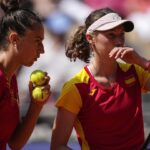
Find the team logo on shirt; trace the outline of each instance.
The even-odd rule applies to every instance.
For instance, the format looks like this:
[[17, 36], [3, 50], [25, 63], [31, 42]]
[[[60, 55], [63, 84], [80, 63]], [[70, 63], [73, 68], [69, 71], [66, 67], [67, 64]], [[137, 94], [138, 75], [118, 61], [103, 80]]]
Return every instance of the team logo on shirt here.
[[93, 96], [95, 93], [97, 89], [95, 88], [91, 90], [89, 94], [91, 96]]
[[129, 86], [131, 86], [135, 84], [136, 80], [134, 76], [135, 75], [132, 75], [128, 76], [125, 80], [125, 84]]

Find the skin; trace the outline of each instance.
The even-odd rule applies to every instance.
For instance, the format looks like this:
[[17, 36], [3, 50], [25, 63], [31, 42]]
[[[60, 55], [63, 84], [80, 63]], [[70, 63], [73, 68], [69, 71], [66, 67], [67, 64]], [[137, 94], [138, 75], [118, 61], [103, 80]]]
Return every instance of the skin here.
[[[147, 61], [136, 53], [133, 48], [128, 47], [124, 47], [124, 31], [123, 26], [119, 26], [115, 28], [114, 29], [103, 32], [97, 31], [93, 36], [89, 35], [87, 35], [87, 39], [90, 44], [94, 56], [93, 57], [89, 65], [89, 67], [96, 80], [100, 83], [107, 87], [113, 86], [113, 82], [114, 83], [116, 79], [116, 75], [117, 67], [116, 59], [120, 58], [128, 63], [135, 64], [137, 64], [144, 68]], [[51, 142], [51, 150], [71, 150], [69, 149], [71, 148], [67, 147], [67, 143], [72, 131], [75, 119], [76, 119], [77, 115], [72, 113], [68, 111], [63, 108], [58, 108], [58, 111], [54, 123]], [[147, 82], [146, 87], [147, 90], [150, 90], [150, 78]]]
[[[31, 30], [27, 31], [26, 36], [20, 39], [20, 44], [19, 42], [18, 47], [20, 50], [20, 55], [24, 57], [19, 57], [18, 61], [23, 65], [27, 66], [31, 66], [34, 62], [35, 61], [40, 57], [40, 54], [44, 53], [44, 48], [42, 42], [44, 38], [44, 29], [41, 27], [36, 27], [34, 32]], [[31, 43], [33, 44], [29, 44], [29, 42]], [[30, 41], [28, 40], [29, 38], [30, 40]], [[25, 52], [24, 50], [25, 48]]]
[[[44, 49], [43, 46], [42, 41], [44, 37], [44, 31], [43, 26], [39, 25], [32, 30], [28, 29], [23, 37], [20, 37], [17, 33], [13, 31], [9, 32], [7, 39], [8, 39], [8, 45], [6, 49], [4, 50], [1, 49], [0, 54], [0, 67], [2, 67], [5, 73], [7, 79], [10, 81], [12, 76], [17, 70], [19, 67], [23, 65], [28, 67], [32, 65], [40, 56], [40, 54], [44, 53]], [[48, 95], [46, 99], [45, 100], [41, 102], [37, 102], [36, 99], [31, 98], [30, 105], [24, 120], [21, 120], [13, 135], [11, 137], [8, 144], [12, 150], [19, 150], [22, 148], [29, 138], [37, 121], [39, 115], [41, 110], [46, 102], [49, 98], [50, 94], [50, 87], [49, 82], [50, 78], [46, 74], [45, 78], [46, 82], [43, 86], [42, 88], [48, 91]], [[29, 89], [30, 95], [31, 95], [33, 88], [34, 88], [32, 82], [29, 82]]]
[[8, 78], [10, 78], [16, 69], [17, 70], [21, 65], [28, 66], [26, 67], [30, 66], [39, 58], [40, 54], [44, 53], [44, 50], [43, 46], [42, 41], [44, 37], [44, 30], [42, 26], [39, 26], [35, 28], [34, 31], [30, 30], [27, 30], [26, 34], [25, 32], [25, 36], [21, 37], [15, 32], [10, 32], [8, 36], [8, 45], [7, 50], [3, 51], [1, 49], [1, 53], [0, 57], [1, 62], [0, 62], [2, 65]]

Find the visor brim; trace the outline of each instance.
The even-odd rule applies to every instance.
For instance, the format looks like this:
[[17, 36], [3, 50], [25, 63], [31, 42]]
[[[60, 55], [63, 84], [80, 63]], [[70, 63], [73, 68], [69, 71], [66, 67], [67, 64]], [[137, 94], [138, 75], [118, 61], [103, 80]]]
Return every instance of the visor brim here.
[[121, 25], [123, 25], [125, 32], [130, 32], [134, 29], [134, 25], [132, 21], [126, 20], [119, 20], [119, 21], [108, 23], [102, 26], [97, 28], [96, 30], [99, 31], [105, 31], [110, 30]]

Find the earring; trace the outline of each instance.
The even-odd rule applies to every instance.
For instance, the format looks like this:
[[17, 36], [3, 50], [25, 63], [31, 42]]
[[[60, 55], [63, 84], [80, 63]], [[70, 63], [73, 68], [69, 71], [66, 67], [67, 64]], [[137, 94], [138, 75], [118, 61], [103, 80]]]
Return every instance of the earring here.
[[92, 57], [96, 56], [94, 55], [94, 51], [92, 51]]
[[14, 48], [18, 47], [17, 46], [16, 41], [14, 42], [13, 43]]

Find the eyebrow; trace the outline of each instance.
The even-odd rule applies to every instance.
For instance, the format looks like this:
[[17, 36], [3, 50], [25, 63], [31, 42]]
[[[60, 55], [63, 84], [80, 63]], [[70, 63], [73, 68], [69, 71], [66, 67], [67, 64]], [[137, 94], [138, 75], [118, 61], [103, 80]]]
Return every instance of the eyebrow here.
[[35, 37], [40, 40], [43, 40], [45, 38], [40, 36], [39, 36]]
[[[105, 31], [105, 33], [116, 33], [117, 31], [112, 29], [108, 31]], [[124, 30], [117, 30], [121, 32], [119, 33], [124, 33]]]

